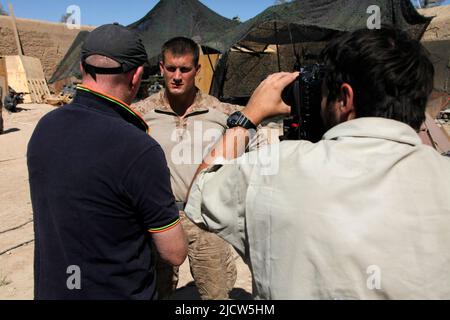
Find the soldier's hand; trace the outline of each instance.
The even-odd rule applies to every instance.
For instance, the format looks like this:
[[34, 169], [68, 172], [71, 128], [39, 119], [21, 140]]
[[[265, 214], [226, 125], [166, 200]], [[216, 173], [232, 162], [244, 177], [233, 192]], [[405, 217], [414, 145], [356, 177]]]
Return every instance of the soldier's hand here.
[[279, 72], [281, 73], [276, 73], [269, 76], [256, 88], [247, 105], [242, 111], [255, 125], [259, 125], [264, 119], [279, 115], [286, 115], [290, 114], [290, 106], [284, 103], [281, 96], [283, 90], [298, 77], [299, 72], [288, 73], [286, 72]]

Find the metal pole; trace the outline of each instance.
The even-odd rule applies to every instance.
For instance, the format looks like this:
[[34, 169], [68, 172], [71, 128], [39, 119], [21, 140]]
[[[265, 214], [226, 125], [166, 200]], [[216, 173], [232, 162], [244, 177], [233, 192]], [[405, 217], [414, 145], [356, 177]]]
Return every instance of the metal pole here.
[[276, 48], [277, 52], [278, 68], [278, 72], [281, 72], [280, 54], [279, 51], [279, 43], [278, 34], [277, 23], [275, 20], [274, 24], [276, 37]]
[[393, 26], [397, 26], [396, 16], [395, 9], [396, 7], [394, 1], [395, 0], [391, 0], [391, 4], [392, 16], [392, 22]]

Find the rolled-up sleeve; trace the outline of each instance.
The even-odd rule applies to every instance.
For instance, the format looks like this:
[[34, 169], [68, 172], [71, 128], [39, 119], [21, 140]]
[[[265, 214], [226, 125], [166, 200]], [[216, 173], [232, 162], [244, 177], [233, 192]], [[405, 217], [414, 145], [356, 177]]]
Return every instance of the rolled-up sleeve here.
[[220, 166], [214, 166], [201, 172], [193, 184], [185, 211], [189, 218], [198, 225], [217, 234], [232, 245], [242, 256], [246, 256], [246, 225], [245, 212], [247, 192], [251, 170], [248, 166], [243, 166], [233, 162], [233, 163]]

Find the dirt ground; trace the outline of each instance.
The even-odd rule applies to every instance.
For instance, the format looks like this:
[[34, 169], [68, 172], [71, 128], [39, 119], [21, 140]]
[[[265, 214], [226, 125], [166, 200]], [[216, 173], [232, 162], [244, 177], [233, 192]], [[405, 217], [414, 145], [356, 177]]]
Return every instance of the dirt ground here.
[[[20, 113], [10, 113], [3, 109], [4, 128], [5, 134], [0, 135], [0, 269], [0, 300], [25, 300], [33, 298], [33, 263], [34, 241], [32, 206], [29, 193], [28, 174], [26, 163], [26, 151], [28, 142], [39, 118], [55, 108], [49, 105], [28, 104], [19, 106]], [[248, 268], [236, 254], [236, 261], [238, 269], [238, 279], [230, 296], [234, 299], [249, 299], [251, 295], [251, 276]], [[200, 299], [189, 271], [189, 265], [187, 261], [181, 266], [179, 288], [175, 295], [174, 299]]]

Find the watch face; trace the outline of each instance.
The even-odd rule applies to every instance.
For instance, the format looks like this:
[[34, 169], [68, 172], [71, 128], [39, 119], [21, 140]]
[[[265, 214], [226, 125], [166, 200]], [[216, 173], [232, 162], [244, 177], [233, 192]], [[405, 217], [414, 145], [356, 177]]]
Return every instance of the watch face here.
[[236, 125], [239, 118], [239, 114], [233, 113], [228, 119], [228, 125], [229, 127], [234, 126]]

